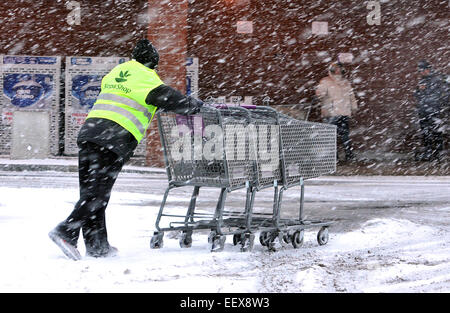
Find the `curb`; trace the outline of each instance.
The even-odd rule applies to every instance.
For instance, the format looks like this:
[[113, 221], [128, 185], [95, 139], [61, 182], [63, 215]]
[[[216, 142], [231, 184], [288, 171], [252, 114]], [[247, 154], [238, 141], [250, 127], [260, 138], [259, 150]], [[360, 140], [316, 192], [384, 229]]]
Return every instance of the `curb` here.
[[[46, 171], [65, 172], [78, 173], [78, 159], [59, 159], [37, 160], [16, 160], [0, 159], [0, 171], [21, 172], [29, 171], [31, 172]], [[167, 171], [163, 168], [159, 168], [147, 167], [135, 165], [125, 165], [121, 171], [125, 173], [150, 174], [158, 174], [165, 175]]]

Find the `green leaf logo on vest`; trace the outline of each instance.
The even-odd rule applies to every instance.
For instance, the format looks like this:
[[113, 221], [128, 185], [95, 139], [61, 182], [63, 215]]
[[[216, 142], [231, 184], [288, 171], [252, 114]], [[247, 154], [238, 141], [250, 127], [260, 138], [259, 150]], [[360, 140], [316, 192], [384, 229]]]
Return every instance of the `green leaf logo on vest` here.
[[125, 82], [127, 81], [127, 77], [131, 76], [132, 75], [127, 72], [129, 71], [122, 72], [124, 71], [120, 71], [119, 77], [115, 78], [116, 82], [121, 83], [121, 82]]
[[131, 92], [133, 90], [119, 83], [122, 83], [127, 82], [127, 78], [131, 76], [131, 75], [128, 70], [124, 72], [120, 71], [119, 77], [116, 77], [115, 80], [118, 84], [111, 83], [112, 81], [113, 83], [112, 78], [108, 77], [109, 78], [102, 87], [106, 89], [112, 89], [119, 90], [127, 94]]

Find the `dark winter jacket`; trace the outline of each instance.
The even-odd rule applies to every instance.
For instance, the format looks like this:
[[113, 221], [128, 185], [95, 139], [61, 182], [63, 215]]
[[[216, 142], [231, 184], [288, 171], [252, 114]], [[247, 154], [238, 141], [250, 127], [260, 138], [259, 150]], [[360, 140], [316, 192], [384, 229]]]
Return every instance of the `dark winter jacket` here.
[[[431, 73], [430, 75], [422, 77], [419, 81], [419, 85], [415, 92], [415, 96], [417, 100], [417, 109], [419, 117], [422, 118], [432, 115], [435, 116], [439, 116], [443, 111], [448, 104], [449, 100], [449, 90], [448, 85], [442, 75], [435, 73]], [[420, 88], [421, 85], [425, 88]]]
[[[93, 142], [114, 152], [123, 158], [125, 163], [132, 155], [138, 144], [133, 135], [118, 124], [108, 119], [96, 118], [89, 118], [82, 126], [78, 135], [78, 145], [84, 142]], [[173, 112], [179, 114], [192, 114], [196, 113], [203, 103], [201, 101], [191, 97], [182, 95], [180, 92], [166, 85], [161, 85], [150, 92], [146, 99], [146, 103], [156, 106], [160, 110]]]

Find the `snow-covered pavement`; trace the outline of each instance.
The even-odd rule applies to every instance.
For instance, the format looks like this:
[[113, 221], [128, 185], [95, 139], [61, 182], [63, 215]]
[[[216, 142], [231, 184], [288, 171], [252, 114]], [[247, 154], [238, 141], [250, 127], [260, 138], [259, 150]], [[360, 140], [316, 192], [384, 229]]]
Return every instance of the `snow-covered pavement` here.
[[[121, 251], [118, 257], [107, 259], [86, 258], [77, 262], [68, 260], [48, 238], [47, 232], [69, 214], [78, 197], [77, 173], [47, 172], [0, 172], [0, 292], [430, 292], [450, 292], [450, 177], [324, 177], [306, 182], [305, 213], [309, 219], [334, 219], [328, 244], [320, 247], [316, 240], [317, 229], [306, 230], [304, 246], [299, 249], [288, 246], [271, 253], [261, 246], [256, 238], [253, 252], [244, 253], [228, 238], [223, 252], [211, 253], [208, 249], [207, 232], [194, 233], [192, 248], [181, 250], [177, 240], [166, 234], [163, 248], [159, 250], [148, 249], [158, 208], [167, 182], [164, 174], [121, 173], [117, 182], [107, 212], [109, 241]], [[190, 187], [173, 190], [173, 196], [169, 197], [168, 205], [173, 212], [184, 213], [191, 191]], [[298, 208], [298, 187], [284, 194], [283, 211], [286, 216], [294, 216]], [[199, 208], [211, 210], [217, 201], [218, 191], [214, 189], [200, 189]], [[272, 209], [272, 190], [264, 190], [257, 194], [255, 206], [257, 210]], [[235, 191], [228, 196], [227, 205], [238, 209], [243, 203], [244, 191]], [[84, 245], [79, 241], [80, 251], [84, 256]]]

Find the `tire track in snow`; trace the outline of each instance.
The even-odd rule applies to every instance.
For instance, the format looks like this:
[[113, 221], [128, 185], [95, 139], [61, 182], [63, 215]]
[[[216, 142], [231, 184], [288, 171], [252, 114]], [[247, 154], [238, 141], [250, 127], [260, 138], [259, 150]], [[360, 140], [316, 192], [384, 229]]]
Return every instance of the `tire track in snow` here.
[[[258, 256], [261, 264], [260, 268], [261, 292], [446, 292], [450, 291], [450, 232], [421, 225], [417, 225], [408, 221], [391, 219], [375, 219], [366, 223], [363, 229], [347, 233], [331, 235], [327, 246], [319, 247], [309, 239], [302, 248], [295, 250], [289, 247], [275, 253], [260, 252]], [[362, 242], [355, 241], [356, 236], [361, 236]], [[314, 235], [306, 233], [305, 240]]]

